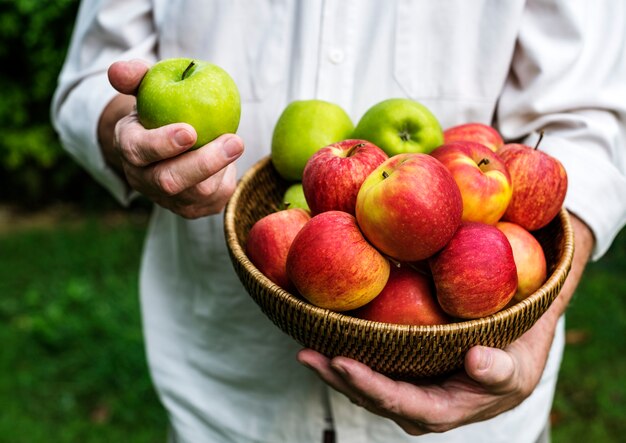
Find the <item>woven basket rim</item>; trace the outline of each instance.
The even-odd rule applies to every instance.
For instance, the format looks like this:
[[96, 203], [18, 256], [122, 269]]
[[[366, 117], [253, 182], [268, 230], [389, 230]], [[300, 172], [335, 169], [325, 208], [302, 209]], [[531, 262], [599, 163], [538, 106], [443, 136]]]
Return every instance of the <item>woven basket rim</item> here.
[[512, 306], [491, 315], [479, 319], [463, 320], [441, 325], [409, 325], [386, 323], [362, 319], [323, 308], [313, 305], [299, 298], [283, 289], [274, 283], [258, 270], [245, 254], [244, 246], [240, 244], [237, 236], [235, 214], [240, 195], [246, 183], [250, 181], [260, 169], [267, 167], [272, 158], [268, 155], [256, 162], [249, 170], [244, 173], [227, 205], [224, 216], [224, 226], [227, 244], [236, 260], [249, 272], [281, 302], [316, 318], [329, 318], [334, 321], [359, 328], [366, 328], [375, 333], [398, 333], [440, 335], [459, 334], [491, 326], [543, 302], [549, 295], [550, 289], [563, 283], [569, 272], [573, 258], [574, 248], [574, 236], [568, 212], [565, 208], [561, 209], [558, 216], [562, 225], [565, 242], [564, 249], [556, 264], [554, 270], [541, 287], [525, 299]]

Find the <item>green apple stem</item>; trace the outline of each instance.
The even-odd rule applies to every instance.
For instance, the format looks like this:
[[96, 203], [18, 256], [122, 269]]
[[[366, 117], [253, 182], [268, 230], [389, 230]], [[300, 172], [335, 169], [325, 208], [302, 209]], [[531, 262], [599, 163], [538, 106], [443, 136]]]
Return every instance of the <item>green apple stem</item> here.
[[409, 129], [403, 129], [398, 135], [403, 142], [406, 142], [410, 140], [411, 138], [410, 134], [408, 130]]
[[488, 165], [490, 162], [488, 158], [484, 158], [480, 160], [477, 165], [479, 167], [483, 165]]
[[537, 150], [542, 140], [544, 135], [544, 131], [542, 129], [539, 134], [539, 138], [534, 148], [532, 149]]
[[193, 59], [184, 71], [182, 75], [181, 80], [185, 80], [187, 77], [191, 72], [190, 72], [195, 65], [195, 61], [194, 63]]

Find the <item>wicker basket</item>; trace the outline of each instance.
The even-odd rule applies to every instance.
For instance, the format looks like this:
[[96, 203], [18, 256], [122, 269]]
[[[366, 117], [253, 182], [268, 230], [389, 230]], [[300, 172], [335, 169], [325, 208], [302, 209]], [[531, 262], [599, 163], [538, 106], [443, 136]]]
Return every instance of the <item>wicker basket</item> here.
[[266, 157], [253, 166], [242, 178], [225, 211], [225, 235], [234, 268], [245, 288], [264, 312], [277, 326], [304, 346], [316, 350], [329, 357], [341, 355], [361, 361], [377, 371], [393, 377], [420, 377], [441, 375], [462, 367], [465, 354], [470, 347], [478, 344], [502, 348], [516, 339], [533, 325], [557, 296], [569, 271], [573, 254], [573, 233], [567, 213], [564, 209], [549, 225], [535, 233], [544, 249], [548, 266], [548, 279], [542, 287], [522, 302], [486, 318], [436, 326], [413, 326], [389, 324], [362, 320], [314, 306], [280, 288], [262, 274], [245, 255], [245, 244], [250, 227], [259, 219], [277, 209], [288, 184], [279, 177], [272, 165], [270, 159]]

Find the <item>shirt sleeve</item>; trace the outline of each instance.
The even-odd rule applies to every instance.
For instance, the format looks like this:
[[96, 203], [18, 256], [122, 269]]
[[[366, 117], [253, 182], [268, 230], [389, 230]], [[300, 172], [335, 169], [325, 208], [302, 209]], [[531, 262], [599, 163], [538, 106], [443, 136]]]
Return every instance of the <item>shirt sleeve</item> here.
[[614, 238], [626, 222], [626, 3], [605, 1], [537, 0], [529, 1], [520, 31], [510, 73], [498, 105], [497, 120], [504, 139], [520, 139], [531, 146], [536, 142], [538, 132], [543, 130], [545, 135], [540, 148], [562, 161], [568, 175], [568, 190], [565, 201], [566, 208], [581, 218], [591, 229], [596, 237], [592, 259], [598, 259], [608, 250]]
[[116, 60], [141, 59], [151, 62], [155, 62], [156, 33], [154, 27], [150, 2], [143, 0], [123, 1], [107, 0], [83, 0], [80, 6], [68, 52], [52, 102], [51, 112], [52, 122], [65, 149], [83, 167], [121, 203], [127, 205], [135, 194], [126, 184], [105, 162], [97, 139], [97, 127], [101, 114], [106, 106], [117, 93], [107, 79], [107, 69]]

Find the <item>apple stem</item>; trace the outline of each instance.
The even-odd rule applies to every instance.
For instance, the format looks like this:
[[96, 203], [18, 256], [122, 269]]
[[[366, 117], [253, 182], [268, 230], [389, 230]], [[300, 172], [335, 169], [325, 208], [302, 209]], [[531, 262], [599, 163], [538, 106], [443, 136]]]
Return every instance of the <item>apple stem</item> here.
[[414, 264], [415, 263], [407, 262], [406, 261], [406, 265], [411, 269], [423, 275], [427, 275], [427, 272]]
[[195, 66], [195, 62], [192, 60], [183, 73], [181, 79], [182, 80], [186, 79], [191, 69]]
[[346, 157], [351, 157], [349, 156], [353, 155], [354, 151], [359, 148], [366, 145], [364, 144], [366, 143], [359, 143], [351, 147], [349, 151], [347, 152]]
[[539, 134], [539, 138], [534, 148], [532, 149], [537, 150], [542, 140], [544, 135], [544, 131], [542, 129]]
[[386, 171], [382, 171], [382, 175], [383, 179], [385, 179], [389, 177], [389, 175]]
[[483, 165], [488, 165], [490, 162], [488, 158], [484, 158], [480, 160], [477, 165], [479, 167]]

